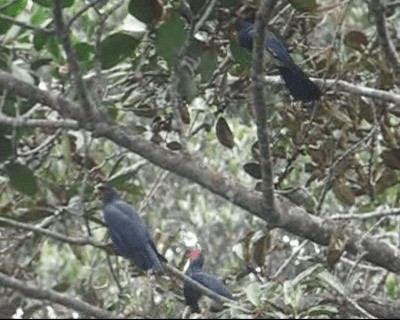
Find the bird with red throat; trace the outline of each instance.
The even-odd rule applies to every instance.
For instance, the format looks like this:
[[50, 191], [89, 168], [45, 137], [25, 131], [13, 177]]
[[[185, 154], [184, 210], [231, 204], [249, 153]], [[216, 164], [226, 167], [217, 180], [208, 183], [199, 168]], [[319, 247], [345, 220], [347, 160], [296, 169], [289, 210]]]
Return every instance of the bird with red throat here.
[[[203, 270], [204, 258], [201, 249], [196, 249], [190, 252], [189, 260], [190, 262], [185, 274], [193, 280], [198, 282], [209, 289], [217, 294], [225, 297], [232, 300], [233, 298], [231, 290], [226, 287], [223, 282], [214, 275]], [[187, 282], [184, 282], [184, 295], [186, 304], [190, 307], [192, 313], [200, 313], [199, 301], [203, 294], [196, 288]]]

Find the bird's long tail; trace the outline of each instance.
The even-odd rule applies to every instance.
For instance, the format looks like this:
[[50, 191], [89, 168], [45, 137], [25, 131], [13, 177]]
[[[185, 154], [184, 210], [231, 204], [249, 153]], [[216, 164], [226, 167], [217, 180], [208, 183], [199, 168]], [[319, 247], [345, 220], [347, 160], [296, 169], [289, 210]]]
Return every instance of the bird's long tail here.
[[157, 252], [157, 250], [153, 244], [150, 244], [147, 249], [147, 253], [149, 256], [152, 262], [152, 266], [151, 268], [156, 275], [160, 275], [163, 274], [164, 270], [162, 263], [168, 261], [162, 255]]
[[291, 95], [297, 100], [301, 100], [305, 102], [316, 100], [321, 96], [320, 90], [308, 77], [293, 61], [284, 65], [278, 67], [280, 73]]

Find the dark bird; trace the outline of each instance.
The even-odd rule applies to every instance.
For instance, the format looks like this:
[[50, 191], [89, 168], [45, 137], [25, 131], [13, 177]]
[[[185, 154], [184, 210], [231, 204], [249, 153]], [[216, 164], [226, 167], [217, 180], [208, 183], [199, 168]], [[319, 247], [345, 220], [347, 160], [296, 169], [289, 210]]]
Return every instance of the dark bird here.
[[[229, 299], [233, 299], [231, 291], [224, 285], [222, 281], [218, 279], [215, 275], [209, 273], [202, 270], [204, 259], [201, 250], [197, 249], [190, 253], [190, 263], [188, 268], [185, 273], [187, 276], [200, 283], [212, 291], [216, 293]], [[200, 310], [198, 302], [202, 295], [203, 294], [191, 285], [185, 281], [184, 286], [184, 294], [186, 305], [190, 306], [191, 312], [194, 313], [200, 313]]]
[[117, 250], [122, 256], [131, 260], [141, 269], [146, 271], [150, 269], [159, 275], [163, 271], [162, 262], [166, 262], [166, 259], [158, 253], [153, 242], [149, 229], [141, 217], [125, 201], [121, 200], [114, 189], [106, 184], [97, 187], [101, 199], [104, 203], [103, 208], [103, 216], [113, 243]]
[[[284, 42], [267, 29], [264, 45], [265, 49], [275, 58], [276, 66], [290, 93], [295, 100], [300, 100], [306, 102], [312, 101], [318, 99], [321, 95], [320, 90], [294, 62], [290, 56]], [[235, 27], [239, 33], [239, 42], [242, 47], [250, 51], [253, 49], [253, 39], [255, 31], [255, 28], [253, 23], [255, 18], [255, 9], [251, 6], [245, 6], [238, 12]]]

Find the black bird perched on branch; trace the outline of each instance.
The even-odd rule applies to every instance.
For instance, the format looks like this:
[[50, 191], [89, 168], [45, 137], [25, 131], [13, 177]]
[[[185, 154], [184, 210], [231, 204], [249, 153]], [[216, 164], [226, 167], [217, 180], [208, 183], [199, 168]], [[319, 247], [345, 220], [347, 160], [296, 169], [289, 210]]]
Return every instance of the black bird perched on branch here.
[[[265, 49], [274, 57], [278, 70], [286, 85], [290, 93], [295, 100], [300, 100], [306, 102], [317, 100], [321, 95], [320, 90], [294, 62], [290, 56], [288, 51], [283, 41], [276, 36], [271, 31], [266, 30], [266, 35], [264, 45]], [[253, 39], [255, 31], [254, 23], [255, 19], [256, 9], [251, 6], [244, 6], [238, 11], [235, 26], [239, 33], [239, 42], [242, 47], [250, 51], [253, 49]]]
[[113, 243], [117, 250], [122, 256], [131, 260], [141, 269], [146, 271], [150, 269], [159, 274], [163, 272], [162, 262], [166, 262], [166, 259], [158, 253], [153, 242], [149, 229], [141, 217], [125, 201], [121, 200], [114, 189], [106, 183], [97, 187], [100, 197], [104, 203], [103, 208], [103, 216]]
[[[231, 291], [224, 285], [222, 281], [218, 279], [215, 275], [209, 273], [202, 270], [204, 259], [201, 250], [197, 249], [190, 252], [190, 263], [188, 268], [185, 273], [187, 276], [200, 283], [212, 291], [216, 293], [229, 299], [233, 299]], [[198, 302], [202, 295], [202, 293], [188, 283], [186, 281], [184, 284], [184, 294], [186, 305], [190, 306], [191, 312], [194, 313], [200, 313]]]

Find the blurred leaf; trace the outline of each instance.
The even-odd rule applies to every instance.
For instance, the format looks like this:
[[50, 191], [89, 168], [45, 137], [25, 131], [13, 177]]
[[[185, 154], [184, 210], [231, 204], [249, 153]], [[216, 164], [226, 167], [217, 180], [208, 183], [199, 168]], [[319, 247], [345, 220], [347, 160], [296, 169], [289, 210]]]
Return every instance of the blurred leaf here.
[[16, 189], [16, 190], [29, 196], [33, 196], [37, 191], [37, 183], [36, 178], [31, 170], [27, 167], [21, 164], [17, 163], [10, 163], [5, 166], [6, 172], [10, 180], [11, 186]]
[[145, 104], [143, 105], [138, 105], [136, 108], [132, 109], [132, 112], [136, 115], [140, 117], [150, 118], [154, 118], [157, 114], [157, 110], [151, 107], [150, 105]]
[[199, 71], [201, 76], [202, 82], [207, 82], [210, 80], [216, 69], [218, 60], [217, 51], [215, 47], [211, 47], [206, 47], [203, 51], [201, 57], [200, 63], [198, 67], [198, 71]]
[[[52, 6], [53, 0], [31, 0], [41, 6], [51, 8]], [[74, 0], [60, 0], [61, 6], [63, 8], [70, 7], [74, 4]]]
[[271, 246], [271, 235], [269, 230], [258, 230], [251, 239], [253, 244], [252, 257], [255, 264], [259, 266], [263, 266], [264, 265], [266, 256]]
[[345, 289], [343, 285], [337, 277], [336, 277], [326, 270], [322, 270], [317, 276], [317, 280], [318, 278], [325, 287], [326, 287], [334, 289], [335, 291], [342, 295], [345, 295]]
[[172, 12], [169, 12], [164, 23], [156, 30], [156, 34], [155, 43], [156, 50], [159, 56], [163, 57], [166, 61], [170, 69], [173, 69], [180, 53], [183, 44], [185, 40], [187, 35], [187, 31], [185, 31], [183, 22], [178, 15]]
[[48, 10], [43, 7], [39, 6], [35, 10], [30, 17], [30, 21], [32, 25], [36, 26], [40, 26], [43, 22], [46, 26], [47, 23], [45, 23], [46, 21], [48, 22], [52, 21], [49, 19], [51, 15], [50, 15]]
[[13, 154], [12, 141], [2, 136], [0, 136], [0, 151], [1, 149], [0, 156], [0, 163], [7, 159]]
[[345, 45], [352, 48], [357, 50], [362, 51], [366, 48], [369, 42], [366, 36], [363, 32], [354, 30], [346, 33], [344, 40]]
[[182, 147], [180, 143], [176, 141], [171, 141], [173, 142], [170, 142], [166, 144], [167, 148], [168, 148], [175, 151], [180, 150], [181, 150]]
[[69, 171], [69, 170], [71, 166], [71, 152], [72, 154], [71, 147], [71, 142], [67, 133], [65, 132], [67, 131], [63, 131], [61, 139], [62, 141], [62, 145], [63, 163], [65, 167], [65, 171], [67, 175]]
[[251, 147], [251, 152], [253, 157], [255, 161], [260, 162], [260, 156], [259, 143], [257, 139], [256, 143], [255, 141]]
[[11, 72], [16, 78], [21, 80], [32, 85], [34, 85], [34, 80], [30, 73], [27, 70], [20, 66], [14, 63], [12, 63], [11, 68]]
[[294, 310], [298, 310], [300, 300], [302, 293], [301, 285], [295, 284], [291, 281], [285, 281], [283, 285], [284, 303], [289, 306], [291, 306]]
[[398, 149], [386, 150], [384, 150], [381, 154], [381, 158], [382, 158], [385, 165], [390, 168], [400, 170], [400, 148], [396, 148]]
[[[4, 1], [0, 4], [1, 8], [0, 13], [1, 13], [8, 16], [12, 18], [15, 18], [24, 11], [28, 1], [26, 0], [17, 0], [13, 1], [7, 1], [5, 4]], [[7, 32], [7, 30], [14, 24], [8, 23], [10, 22], [1, 21], [0, 28], [0, 34], [3, 34]]]
[[394, 186], [397, 182], [398, 184], [398, 179], [395, 171], [391, 169], [385, 167], [383, 171], [380, 175], [375, 185], [377, 195], [384, 191], [388, 188]]
[[355, 204], [356, 197], [352, 189], [348, 186], [343, 183], [336, 180], [333, 185], [333, 191], [337, 199], [344, 204], [349, 205], [351, 205], [350, 206]]
[[218, 139], [221, 144], [229, 148], [233, 148], [235, 144], [234, 143], [234, 139], [233, 134], [226, 121], [223, 117], [220, 117], [217, 122], [216, 125], [216, 134]]
[[161, 0], [130, 0], [128, 8], [129, 13], [147, 25], [160, 20], [163, 14], [163, 8]]
[[239, 64], [240, 66], [240, 73], [250, 68], [252, 59], [251, 54], [249, 51], [241, 47], [239, 43], [236, 39], [232, 39], [231, 41], [230, 39], [230, 49], [233, 59], [234, 57], [235, 62]]
[[259, 283], [253, 282], [247, 286], [245, 290], [247, 298], [255, 307], [260, 307], [261, 305], [261, 297], [263, 294], [263, 292], [261, 288]]
[[44, 58], [42, 59], [38, 59], [34, 61], [32, 61], [31, 66], [30, 66], [33, 71], [35, 71], [43, 66], [48, 65], [50, 65], [52, 61], [52, 59], [48, 58]]
[[190, 114], [188, 108], [185, 104], [181, 104], [179, 107], [179, 109], [182, 121], [185, 124], [190, 124]]
[[113, 67], [128, 57], [132, 55], [133, 52], [139, 44], [139, 40], [128, 34], [121, 32], [110, 35], [103, 40], [101, 44], [101, 61], [103, 69], [108, 69]]
[[313, 194], [306, 189], [304, 188], [294, 188], [296, 189], [287, 190], [286, 189], [284, 194], [283, 192], [283, 196], [287, 197], [289, 199], [295, 204], [299, 206], [304, 208], [307, 212], [311, 213], [315, 213], [317, 206], [318, 205], [317, 200]]
[[341, 122], [350, 126], [354, 125], [353, 124], [352, 120], [350, 118], [345, 112], [340, 110], [335, 107], [331, 107], [329, 111], [330, 115], [340, 122]]
[[256, 179], [262, 179], [261, 169], [260, 164], [256, 163], [246, 163], [243, 167], [246, 173], [247, 173], [251, 176]]
[[301, 284], [310, 278], [311, 276], [312, 275], [320, 270], [320, 269], [324, 267], [320, 264], [316, 264], [311, 267], [308, 268], [303, 271], [290, 281], [292, 286], [297, 286]]
[[51, 36], [49, 37], [47, 37], [47, 39], [45, 43], [45, 47], [46, 47], [48, 51], [55, 59], [58, 63], [63, 63], [64, 61], [62, 54], [61, 55], [60, 45], [58, 41], [55, 37]]
[[43, 49], [47, 42], [49, 38], [49, 36], [42, 33], [35, 33], [33, 36], [33, 45], [36, 51], [39, 51]]
[[335, 315], [337, 315], [339, 312], [338, 308], [335, 306], [324, 304], [319, 304], [321, 305], [313, 306], [307, 310], [306, 314], [313, 318], [317, 318], [315, 317], [322, 318], [317, 316], [321, 316], [326, 315], [331, 319], [336, 318]]
[[183, 71], [179, 73], [178, 93], [183, 97], [189, 102], [190, 102], [196, 97], [197, 93], [197, 84], [194, 78], [189, 72], [188, 70], [184, 69]]
[[79, 42], [75, 44], [74, 45], [73, 47], [77, 55], [78, 60], [82, 62], [92, 62], [95, 52], [95, 50], [94, 46], [86, 42]]
[[330, 237], [330, 241], [327, 250], [326, 257], [329, 270], [332, 270], [336, 264], [340, 259], [344, 251], [345, 247], [349, 240], [349, 237], [345, 228], [341, 227], [342, 228], [337, 228], [331, 233]]
[[196, 0], [189, 0], [187, 1], [193, 14], [195, 14], [195, 15], [199, 13], [201, 8], [203, 7], [204, 3], [202, 1]]
[[296, 10], [301, 11], [306, 11], [311, 12], [315, 10], [318, 6], [315, 0], [289, 0], [289, 2]]
[[236, 8], [240, 5], [242, 4], [242, 0], [219, 0], [221, 6], [228, 8]]

